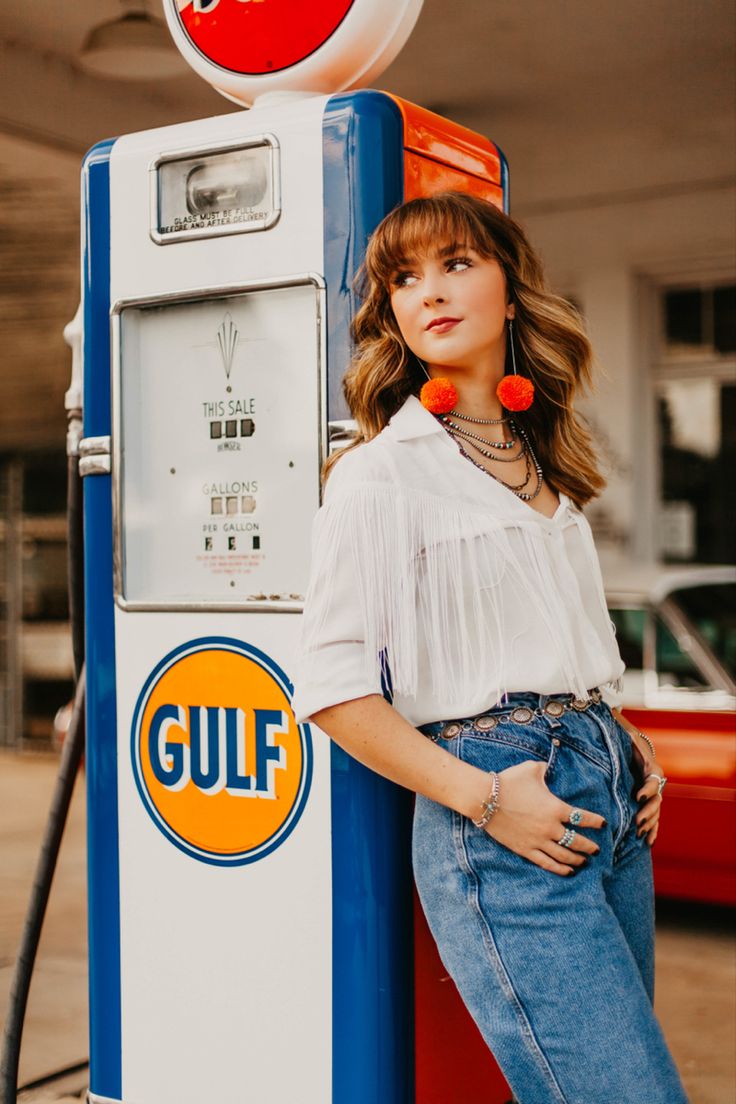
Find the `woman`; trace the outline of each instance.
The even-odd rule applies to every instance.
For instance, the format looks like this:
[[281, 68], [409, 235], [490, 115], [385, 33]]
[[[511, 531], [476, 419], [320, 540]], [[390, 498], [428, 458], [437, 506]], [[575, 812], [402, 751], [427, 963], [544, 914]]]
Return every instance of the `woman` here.
[[371, 237], [365, 261], [366, 295], [355, 320], [356, 356], [343, 384], [360, 439], [328, 461], [324, 503], [316, 518], [294, 710], [299, 722], [310, 718], [353, 757], [416, 793], [412, 857], [417, 888], [441, 958], [521, 1104], [680, 1104], [687, 1099], [653, 1011], [653, 892], [650, 848], [656, 839], [665, 778], [651, 742], [618, 713], [622, 663], [605, 603], [597, 557], [582, 507], [604, 487], [589, 435], [572, 412], [575, 391], [590, 382], [591, 349], [574, 308], [545, 289], [541, 265], [517, 223], [485, 201], [458, 192], [407, 202], [389, 214]]

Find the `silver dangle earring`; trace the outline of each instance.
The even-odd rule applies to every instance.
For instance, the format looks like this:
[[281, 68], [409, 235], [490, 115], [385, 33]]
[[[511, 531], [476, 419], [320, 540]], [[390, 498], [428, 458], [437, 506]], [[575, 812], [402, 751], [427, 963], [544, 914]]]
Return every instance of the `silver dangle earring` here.
[[534, 386], [531, 380], [517, 373], [514, 338], [513, 333], [513, 319], [509, 317], [508, 321], [513, 373], [505, 375], [498, 384], [496, 394], [501, 403], [506, 409], [514, 412], [526, 410], [531, 406], [534, 396]]
[[512, 359], [513, 373], [517, 374], [516, 360], [515, 355], [515, 346], [513, 332], [513, 318], [509, 317], [508, 322], [509, 334]]

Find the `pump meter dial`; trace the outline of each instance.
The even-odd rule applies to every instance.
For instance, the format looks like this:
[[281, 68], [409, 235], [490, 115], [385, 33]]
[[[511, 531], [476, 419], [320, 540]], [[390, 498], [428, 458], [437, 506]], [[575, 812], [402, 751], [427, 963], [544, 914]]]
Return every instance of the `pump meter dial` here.
[[324, 286], [320, 276], [308, 273], [230, 287], [118, 302], [113, 306], [113, 491], [116, 551], [115, 588], [119, 606], [126, 609], [300, 609], [307, 582], [302, 539], [319, 504], [319, 411], [322, 386]]

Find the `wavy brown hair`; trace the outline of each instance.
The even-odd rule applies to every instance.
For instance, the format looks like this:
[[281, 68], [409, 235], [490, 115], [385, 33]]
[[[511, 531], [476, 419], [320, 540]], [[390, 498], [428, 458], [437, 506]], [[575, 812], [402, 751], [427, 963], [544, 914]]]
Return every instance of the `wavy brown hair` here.
[[[324, 479], [341, 454], [377, 436], [410, 394], [417, 394], [426, 378], [419, 362], [404, 341], [391, 308], [391, 280], [408, 262], [440, 244], [471, 245], [482, 257], [496, 259], [505, 274], [508, 299], [515, 304], [514, 329], [517, 371], [533, 380], [536, 395], [529, 410], [514, 414], [529, 435], [549, 486], [568, 495], [578, 507], [600, 494], [606, 483], [598, 468], [590, 434], [572, 409], [576, 390], [592, 386], [592, 350], [575, 306], [547, 289], [541, 262], [519, 224], [487, 200], [460, 192], [447, 192], [409, 201], [389, 212], [372, 234], [358, 278], [363, 301], [351, 324], [356, 351], [343, 381], [343, 392], [360, 433], [351, 445], [328, 458], [323, 469]], [[512, 366], [507, 342], [507, 372]]]

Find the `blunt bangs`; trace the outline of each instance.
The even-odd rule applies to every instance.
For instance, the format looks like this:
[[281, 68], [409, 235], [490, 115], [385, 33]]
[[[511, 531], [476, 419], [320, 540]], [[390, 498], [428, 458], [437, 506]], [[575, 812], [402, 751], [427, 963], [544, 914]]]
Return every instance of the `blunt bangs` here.
[[374, 233], [366, 253], [366, 267], [371, 278], [380, 284], [387, 285], [395, 274], [418, 258], [447, 248], [460, 249], [471, 247], [482, 256], [489, 258], [496, 256], [496, 249], [487, 228], [474, 212], [466, 208], [460, 197], [442, 195], [410, 201], [392, 211]]

